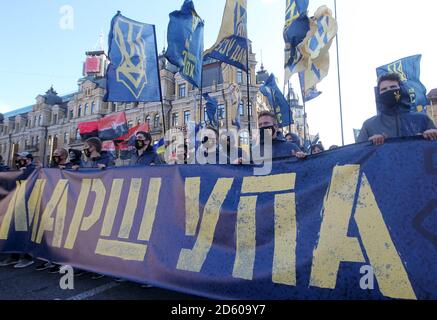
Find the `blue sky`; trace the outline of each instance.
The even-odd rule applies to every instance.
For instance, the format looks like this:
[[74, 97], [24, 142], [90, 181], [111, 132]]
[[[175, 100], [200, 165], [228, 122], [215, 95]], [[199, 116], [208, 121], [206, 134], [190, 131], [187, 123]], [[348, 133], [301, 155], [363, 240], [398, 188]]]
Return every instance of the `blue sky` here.
[[[127, 17], [156, 25], [159, 51], [164, 47], [169, 12], [180, 8], [182, 0], [157, 1], [153, 0], [62, 0], [17, 0], [13, 1], [0, 1], [0, 10], [3, 14], [0, 23], [0, 38], [3, 44], [0, 53], [0, 112], [5, 112], [34, 103], [37, 95], [43, 93], [53, 84], [56, 90], [61, 94], [73, 92], [77, 87], [77, 81], [81, 76], [84, 53], [94, 48], [103, 30], [105, 45], [111, 19], [118, 9]], [[375, 69], [379, 66], [409, 55], [422, 54], [422, 81], [429, 91], [437, 85], [434, 75], [437, 68], [437, 61], [434, 61], [436, 47], [431, 39], [432, 32], [435, 28], [435, 15], [437, 4], [428, 0], [370, 0], [362, 1], [338, 0], [340, 55], [346, 143], [353, 143], [353, 128], [360, 128], [363, 121], [375, 114], [373, 89], [376, 79]], [[248, 30], [259, 62], [262, 54], [265, 67], [276, 75], [281, 83], [283, 78], [283, 46], [282, 31], [284, 20], [285, 0], [248, 0]], [[336, 52], [334, 45], [331, 49], [331, 72], [319, 86], [324, 95], [307, 104], [311, 134], [320, 132], [324, 145], [340, 144]], [[205, 47], [207, 48], [215, 42], [220, 26], [225, 0], [194, 0], [196, 9], [205, 22]], [[72, 30], [61, 29], [60, 24], [63, 14], [59, 11], [63, 5], [70, 5], [74, 11], [74, 24]], [[310, 0], [310, 16], [321, 4], [333, 8], [333, 0]], [[297, 77], [292, 80], [297, 89]]]

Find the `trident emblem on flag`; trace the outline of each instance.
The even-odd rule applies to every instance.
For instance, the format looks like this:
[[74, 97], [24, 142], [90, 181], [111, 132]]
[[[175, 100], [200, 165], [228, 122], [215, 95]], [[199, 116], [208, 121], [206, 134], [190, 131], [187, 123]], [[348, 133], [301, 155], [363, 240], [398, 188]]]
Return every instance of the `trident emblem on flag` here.
[[[146, 69], [147, 71], [145, 43], [142, 38], [143, 32], [143, 27], [140, 23], [131, 22], [125, 19], [120, 18], [115, 26], [116, 42], [122, 57], [122, 61], [117, 69], [117, 81], [124, 84], [137, 99], [139, 98], [147, 82]], [[123, 32], [123, 28], [127, 28], [127, 32]], [[127, 33], [127, 38], [124, 37]]]

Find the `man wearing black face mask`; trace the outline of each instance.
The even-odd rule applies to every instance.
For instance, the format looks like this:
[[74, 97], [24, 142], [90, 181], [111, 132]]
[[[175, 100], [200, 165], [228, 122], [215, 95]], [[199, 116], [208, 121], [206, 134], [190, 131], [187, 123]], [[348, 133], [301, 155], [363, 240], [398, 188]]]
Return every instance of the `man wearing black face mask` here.
[[130, 166], [143, 166], [158, 165], [162, 164], [160, 157], [156, 154], [153, 148], [152, 142], [152, 138], [150, 134], [145, 132], [139, 132], [136, 135], [135, 150], [132, 155], [130, 162]]
[[67, 163], [68, 154], [67, 150], [63, 149], [58, 149], [54, 151], [52, 164], [51, 164], [50, 168], [59, 169], [71, 169], [72, 165]]
[[414, 136], [421, 135], [428, 140], [437, 140], [437, 130], [432, 120], [427, 115], [420, 113], [410, 111], [410, 106], [406, 104], [402, 101], [403, 95], [401, 88], [401, 79], [398, 74], [390, 73], [380, 77], [378, 81], [379, 98], [380, 106], [380, 114], [370, 119], [365, 122], [357, 140], [358, 143], [369, 141], [376, 145], [384, 145], [385, 139], [390, 138]]
[[258, 121], [260, 133], [260, 145], [263, 146], [264, 145], [266, 136], [271, 136], [272, 140], [272, 160], [277, 159], [289, 157], [293, 156], [302, 159], [306, 157], [306, 154], [301, 151], [299, 147], [295, 144], [286, 140], [282, 135], [278, 137], [278, 127], [276, 118], [274, 114], [270, 112], [261, 112], [258, 117]]
[[22, 173], [18, 179], [21, 180], [26, 180], [36, 169], [36, 167], [33, 161], [33, 155], [27, 152], [21, 152], [23, 153], [19, 153], [15, 156], [17, 156], [16, 165], [17, 163], [17, 169], [22, 171]]

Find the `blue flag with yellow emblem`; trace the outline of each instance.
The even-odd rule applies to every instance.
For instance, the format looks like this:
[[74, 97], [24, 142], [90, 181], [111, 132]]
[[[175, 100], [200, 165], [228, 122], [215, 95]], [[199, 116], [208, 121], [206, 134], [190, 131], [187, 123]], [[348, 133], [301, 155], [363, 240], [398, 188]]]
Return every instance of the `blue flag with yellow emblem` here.
[[109, 56], [110, 64], [107, 71], [107, 92], [105, 97], [105, 101], [118, 102], [148, 102], [161, 101], [160, 79], [159, 74], [156, 41], [155, 26], [139, 22], [126, 18], [119, 11], [112, 20], [109, 38]]
[[260, 88], [261, 93], [268, 98], [269, 103], [274, 110], [276, 115], [279, 128], [288, 126], [293, 123], [292, 115], [291, 114], [290, 107], [287, 101], [277, 85], [274, 74], [271, 74], [265, 82]]
[[234, 66], [245, 71], [247, 70], [248, 38], [247, 37], [247, 0], [227, 0], [226, 3], [220, 31], [217, 41], [210, 49], [205, 52], [205, 58], [210, 57]]
[[195, 10], [194, 5], [192, 0], [185, 0], [185, 1], [180, 11], [175, 11], [170, 14], [170, 21], [167, 34], [168, 46], [166, 57], [170, 62], [179, 68], [181, 76], [197, 88], [201, 88], [201, 78], [204, 43], [204, 23]]
[[425, 86], [420, 82], [420, 69], [421, 55], [415, 55], [413, 56], [407, 57], [377, 68], [377, 76], [379, 77], [387, 73], [395, 73], [399, 75], [402, 80], [401, 87], [405, 93], [404, 103], [410, 106], [413, 111], [423, 111], [428, 104], [427, 91]]
[[[283, 34], [285, 45], [285, 68], [290, 74], [294, 73], [295, 66], [302, 60], [302, 54], [297, 46], [302, 43], [310, 29], [310, 21], [307, 15], [309, 0], [286, 0], [286, 5], [285, 24]], [[286, 75], [286, 79], [290, 78]]]

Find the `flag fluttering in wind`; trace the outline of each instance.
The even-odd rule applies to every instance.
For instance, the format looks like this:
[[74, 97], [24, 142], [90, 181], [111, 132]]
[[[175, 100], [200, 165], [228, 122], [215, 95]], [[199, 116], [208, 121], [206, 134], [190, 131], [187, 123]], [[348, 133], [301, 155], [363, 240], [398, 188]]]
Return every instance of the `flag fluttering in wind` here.
[[322, 92], [318, 91], [315, 85], [314, 87], [308, 89], [307, 91], [304, 90], [305, 86], [305, 76], [304, 72], [300, 72], [299, 74], [299, 78], [300, 84], [302, 91], [302, 95], [304, 102], [308, 102], [316, 98], [322, 94]]
[[336, 35], [338, 30], [337, 23], [332, 16], [332, 12], [327, 6], [321, 6], [316, 12], [314, 16], [310, 21], [310, 30], [301, 45], [301, 50], [303, 54], [302, 63], [303, 61], [303, 70], [299, 70], [305, 73], [304, 89], [306, 92], [319, 83], [328, 75], [330, 63], [329, 56], [329, 50]]
[[310, 23], [307, 15], [309, 0], [286, 0], [286, 8], [284, 32], [283, 33], [285, 44], [285, 66], [286, 74], [285, 78], [287, 82], [291, 75], [293, 74], [296, 67], [302, 59], [302, 54], [298, 46], [302, 43], [310, 29]]
[[231, 106], [231, 112], [234, 112], [234, 116], [232, 118], [232, 125], [237, 127], [238, 130], [242, 129], [241, 128], [241, 121], [240, 106], [242, 106], [242, 96], [240, 88], [237, 84], [233, 83], [231, 83], [228, 90], [229, 90]]
[[278, 87], [276, 81], [274, 74], [271, 74], [269, 77], [261, 87], [260, 90], [261, 93], [268, 98], [269, 103], [273, 109], [277, 119], [279, 128], [283, 127], [288, 126], [293, 123], [292, 115], [291, 112], [290, 107], [288, 103], [283, 94]]
[[218, 127], [218, 121], [217, 116], [218, 104], [217, 100], [211, 97], [210, 97], [208, 93], [204, 93], [203, 96], [206, 102], [206, 111], [208, 119], [210, 124], [216, 128]]
[[428, 105], [427, 90], [420, 80], [420, 69], [421, 55], [415, 55], [413, 56], [407, 57], [383, 66], [377, 68], [377, 76], [379, 77], [387, 73], [395, 73], [399, 75], [401, 79], [401, 88], [405, 92], [405, 96], [402, 101], [411, 107], [412, 111], [426, 112], [426, 106]]
[[329, 56], [329, 50], [336, 35], [338, 29], [336, 20], [332, 17], [332, 12], [327, 6], [321, 6], [315, 13], [314, 17], [311, 17], [310, 22], [310, 28], [302, 42], [298, 45], [297, 49], [300, 55], [300, 59], [294, 65], [293, 69], [286, 68], [290, 71], [286, 76], [286, 81], [288, 81], [288, 77], [295, 73], [300, 72], [304, 72], [304, 84], [303, 91], [307, 93], [319, 83], [328, 75], [330, 63]]
[[102, 141], [113, 140], [127, 133], [128, 133], [128, 128], [126, 116], [124, 112], [119, 112], [121, 113], [116, 113], [108, 115], [98, 121], [98, 126], [99, 137]]
[[127, 18], [123, 16], [119, 13], [112, 19], [109, 37], [109, 59], [111, 63], [108, 67], [107, 76], [107, 92], [105, 97], [105, 101], [118, 102], [148, 102], [161, 101], [160, 78], [158, 68], [158, 61], [156, 43], [155, 26], [138, 22]]
[[227, 0], [223, 16], [222, 23], [218, 38], [215, 44], [210, 49], [205, 52], [205, 57], [210, 57], [234, 66], [245, 71], [247, 70], [248, 39], [247, 26], [247, 0]]
[[165, 56], [171, 63], [179, 68], [181, 76], [195, 87], [201, 88], [201, 78], [203, 58], [204, 42], [204, 22], [198, 15], [195, 10], [194, 5], [192, 0], [185, 0], [185, 1], [180, 11], [175, 11], [170, 14], [170, 21], [167, 34], [168, 46]]

